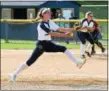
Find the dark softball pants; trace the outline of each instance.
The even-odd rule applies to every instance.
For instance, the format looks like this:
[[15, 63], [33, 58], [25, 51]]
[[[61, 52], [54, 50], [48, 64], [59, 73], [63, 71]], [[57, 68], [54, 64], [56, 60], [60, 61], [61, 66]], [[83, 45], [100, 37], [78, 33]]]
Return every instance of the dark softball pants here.
[[89, 33], [87, 32], [79, 32], [81, 31], [77, 32], [77, 34], [79, 39], [82, 43], [83, 44], [87, 43], [86, 42], [87, 39], [93, 46], [94, 42], [93, 39]]
[[[95, 44], [102, 49], [104, 49], [104, 48], [101, 42], [99, 42], [99, 39], [102, 38], [101, 34], [97, 31], [99, 30], [93, 30], [95, 31], [90, 34], [91, 35], [93, 39]], [[95, 48], [93, 44], [92, 51], [95, 51]]]
[[28, 62], [26, 62], [28, 66], [32, 65], [44, 52], [65, 52], [66, 48], [66, 47], [55, 44], [53, 42], [49, 41], [38, 41], [37, 46], [34, 50], [31, 56], [27, 61]]

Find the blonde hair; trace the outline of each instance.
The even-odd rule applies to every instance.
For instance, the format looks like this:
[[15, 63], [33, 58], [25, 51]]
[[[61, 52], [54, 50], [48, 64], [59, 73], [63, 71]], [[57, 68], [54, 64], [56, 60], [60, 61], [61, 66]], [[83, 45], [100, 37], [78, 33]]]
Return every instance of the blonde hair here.
[[35, 20], [37, 21], [42, 19], [43, 15], [42, 17], [42, 12], [43, 8], [41, 8], [38, 12], [37, 16]]
[[89, 15], [94, 13], [90, 12], [92, 11], [88, 11], [87, 13], [86, 11], [85, 18], [88, 18]]
[[44, 16], [42, 16], [46, 11], [50, 11], [50, 8], [41, 8], [38, 13], [37, 17], [43, 18], [42, 17]]
[[35, 20], [37, 21], [42, 19], [43, 16], [42, 16], [44, 12], [49, 11], [51, 10], [48, 8], [41, 8], [39, 11]]

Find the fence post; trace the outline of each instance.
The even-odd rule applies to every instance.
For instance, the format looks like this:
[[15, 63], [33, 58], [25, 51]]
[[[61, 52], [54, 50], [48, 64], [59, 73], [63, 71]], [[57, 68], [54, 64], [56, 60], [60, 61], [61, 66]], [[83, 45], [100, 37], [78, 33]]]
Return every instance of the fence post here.
[[9, 43], [8, 38], [8, 23], [5, 21], [7, 20], [4, 21], [5, 25], [5, 43]]

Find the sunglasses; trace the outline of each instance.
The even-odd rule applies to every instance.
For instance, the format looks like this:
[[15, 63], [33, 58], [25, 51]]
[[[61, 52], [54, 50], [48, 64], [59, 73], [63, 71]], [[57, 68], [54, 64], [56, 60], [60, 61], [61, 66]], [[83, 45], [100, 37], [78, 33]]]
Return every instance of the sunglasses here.
[[51, 12], [49, 11], [47, 11], [43, 14], [51, 14]]
[[94, 16], [89, 16], [92, 17]]

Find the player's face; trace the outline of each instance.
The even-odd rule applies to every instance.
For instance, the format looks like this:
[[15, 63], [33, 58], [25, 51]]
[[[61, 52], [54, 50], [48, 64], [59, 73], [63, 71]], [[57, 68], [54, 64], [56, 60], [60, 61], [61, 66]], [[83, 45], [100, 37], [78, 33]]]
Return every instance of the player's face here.
[[49, 19], [51, 18], [51, 12], [50, 11], [46, 11], [43, 15], [43, 18], [48, 20]]
[[93, 20], [93, 14], [89, 14], [88, 18], [89, 20]]

